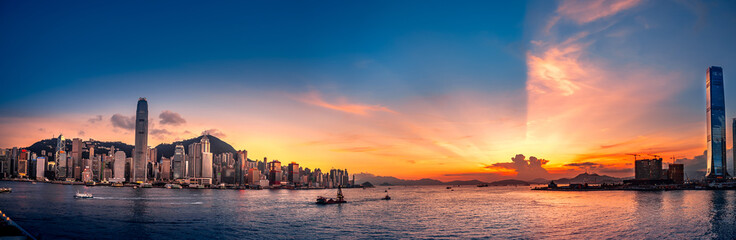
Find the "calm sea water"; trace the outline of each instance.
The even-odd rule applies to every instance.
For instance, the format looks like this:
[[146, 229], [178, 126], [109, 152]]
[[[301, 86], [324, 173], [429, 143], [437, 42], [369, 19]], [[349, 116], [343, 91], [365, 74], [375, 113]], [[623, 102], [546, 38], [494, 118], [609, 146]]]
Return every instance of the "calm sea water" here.
[[[193, 239], [216, 238], [233, 239], [254, 238], [258, 239], [371, 238], [471, 238], [540, 239], [736, 239], [736, 191], [684, 191], [650, 192], [615, 191], [591, 192], [554, 192], [530, 191], [528, 187], [453, 187], [454, 192], [442, 186], [410, 187], [392, 187], [389, 191], [394, 200], [382, 201], [386, 187], [371, 189], [344, 189], [348, 204], [323, 206], [312, 204], [317, 195], [334, 196], [336, 190], [257, 190], [239, 191], [233, 190], [143, 189], [75, 186], [39, 183], [11, 182], [0, 182], [0, 187], [13, 187], [13, 193], [0, 194], [0, 209], [29, 231], [43, 239]], [[73, 195], [78, 190], [94, 193], [95, 199], [74, 199]]]

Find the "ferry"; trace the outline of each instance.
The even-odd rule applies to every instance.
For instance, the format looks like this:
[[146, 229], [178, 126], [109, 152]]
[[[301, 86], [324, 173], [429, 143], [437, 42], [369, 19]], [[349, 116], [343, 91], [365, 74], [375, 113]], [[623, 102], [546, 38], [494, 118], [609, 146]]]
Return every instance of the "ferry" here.
[[86, 193], [81, 193], [77, 192], [74, 197], [80, 199], [89, 199], [93, 198], [93, 195], [89, 193], [85, 192]]
[[182, 186], [178, 184], [167, 184], [166, 183], [165, 188], [170, 189], [182, 189]]
[[110, 186], [115, 187], [123, 187], [124, 186], [123, 183], [121, 183], [117, 182], [119, 183], [114, 183]]
[[324, 205], [329, 204], [337, 204], [346, 203], [348, 202], [344, 200], [344, 195], [343, 197], [342, 191], [340, 186], [338, 186], [338, 188], [337, 199], [331, 199], [333, 198], [327, 199], [321, 196], [318, 196], [317, 199], [316, 204]]
[[4, 193], [8, 192], [8, 193], [12, 191], [12, 188], [0, 188], [0, 193]]

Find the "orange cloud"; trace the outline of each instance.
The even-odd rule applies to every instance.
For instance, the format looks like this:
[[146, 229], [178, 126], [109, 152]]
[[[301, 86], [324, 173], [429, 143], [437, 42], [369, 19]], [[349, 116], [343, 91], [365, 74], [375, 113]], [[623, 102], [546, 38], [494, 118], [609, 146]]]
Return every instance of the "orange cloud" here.
[[305, 103], [325, 108], [358, 115], [366, 115], [372, 112], [389, 112], [394, 113], [394, 111], [386, 107], [379, 105], [369, 105], [352, 103], [348, 102], [345, 98], [341, 98], [337, 99], [336, 103], [330, 103], [323, 99], [322, 95], [319, 92], [313, 91], [297, 98], [299, 100]]

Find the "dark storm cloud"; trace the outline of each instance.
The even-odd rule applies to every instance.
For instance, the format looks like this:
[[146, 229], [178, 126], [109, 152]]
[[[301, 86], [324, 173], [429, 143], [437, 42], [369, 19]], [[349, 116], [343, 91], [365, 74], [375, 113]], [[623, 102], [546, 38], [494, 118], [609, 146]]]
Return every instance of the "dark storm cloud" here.
[[164, 111], [163, 110], [159, 116], [160, 120], [159, 123], [163, 125], [170, 125], [177, 126], [186, 123], [186, 120], [178, 113], [167, 110]]
[[135, 128], [135, 116], [130, 116], [130, 117], [122, 115], [123, 114], [114, 114], [111, 118], [111, 122], [114, 127], [120, 128], [128, 130], [134, 130]]

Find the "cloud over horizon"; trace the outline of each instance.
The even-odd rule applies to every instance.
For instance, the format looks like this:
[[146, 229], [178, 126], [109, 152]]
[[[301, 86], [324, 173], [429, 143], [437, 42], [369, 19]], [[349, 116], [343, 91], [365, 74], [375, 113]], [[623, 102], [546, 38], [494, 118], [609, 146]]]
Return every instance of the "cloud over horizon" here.
[[114, 114], [111, 118], [110, 120], [113, 126], [114, 127], [121, 128], [127, 130], [134, 130], [135, 128], [135, 116], [125, 116], [121, 114]]
[[167, 110], [165, 110], [160, 113], [159, 117], [160, 119], [159, 123], [162, 125], [167, 125], [178, 126], [186, 123], [186, 120], [178, 113]]

